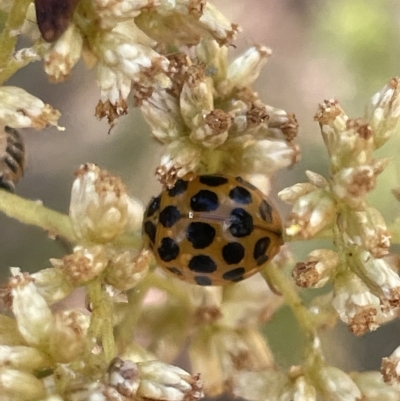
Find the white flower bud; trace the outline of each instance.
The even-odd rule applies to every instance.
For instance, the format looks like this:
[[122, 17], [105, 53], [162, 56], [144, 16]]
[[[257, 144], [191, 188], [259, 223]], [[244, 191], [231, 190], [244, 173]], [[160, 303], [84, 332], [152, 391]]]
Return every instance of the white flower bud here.
[[203, 397], [202, 386], [199, 375], [193, 376], [178, 367], [157, 361], [151, 361], [147, 362], [139, 362], [137, 365], [140, 376], [140, 385], [136, 395], [154, 400], [177, 401], [181, 401], [189, 399], [196, 400]]
[[150, 9], [158, 5], [158, 1], [156, 0], [107, 0], [95, 0], [93, 3], [93, 7], [95, 11], [96, 15], [99, 19], [101, 29], [109, 29], [114, 27], [117, 23], [131, 19], [132, 19], [139, 15], [142, 9]]
[[380, 302], [379, 298], [373, 295], [370, 291], [367, 286], [358, 276], [350, 272], [335, 277], [334, 286], [334, 293], [332, 305], [338, 313], [341, 320], [349, 326], [349, 328], [354, 334], [359, 336], [364, 334], [368, 331], [373, 331], [378, 328], [377, 315], [380, 310]]
[[242, 55], [236, 59], [228, 66], [227, 77], [218, 87], [218, 92], [227, 97], [232, 91], [251, 86], [258, 77], [262, 68], [267, 62], [272, 53], [270, 49], [264, 46], [254, 46], [249, 49]]
[[393, 383], [389, 386], [383, 381], [381, 372], [376, 371], [372, 371], [368, 372], [361, 372], [363, 373], [356, 372], [352, 373], [351, 377], [356, 384], [359, 388], [363, 395], [366, 400], [375, 401], [398, 401], [400, 398], [400, 385], [397, 383]]
[[242, 173], [271, 175], [280, 169], [290, 166], [295, 162], [296, 158], [297, 149], [295, 145], [279, 140], [264, 139], [255, 142], [252, 146], [229, 149], [224, 156], [226, 157], [226, 169]]
[[5, 367], [0, 367], [0, 380], [1, 398], [5, 401], [35, 401], [42, 400], [46, 394], [45, 388], [42, 382], [33, 375], [29, 373]]
[[319, 189], [300, 197], [294, 205], [291, 213], [288, 218], [286, 233], [290, 236], [299, 236], [303, 238], [310, 238], [327, 226], [332, 223], [335, 216], [335, 210], [336, 206], [334, 201], [329, 192], [322, 189]]
[[360, 401], [362, 398], [361, 392], [357, 386], [352, 380], [349, 375], [338, 369], [334, 367], [328, 366], [327, 367], [323, 367], [319, 373], [320, 377], [319, 385], [323, 398], [332, 401]]
[[118, 117], [127, 113], [128, 106], [127, 99], [131, 91], [131, 79], [127, 76], [119, 71], [108, 67], [100, 62], [97, 66], [97, 81], [100, 91], [100, 100], [96, 107], [96, 117], [100, 118], [107, 117], [110, 124]]
[[207, 113], [201, 113], [193, 119], [194, 125], [195, 127], [190, 136], [191, 139], [195, 142], [200, 142], [204, 147], [213, 149], [223, 144], [228, 139], [228, 130], [232, 120], [230, 115], [222, 110], [215, 109]]
[[131, 197], [133, 198], [129, 198], [128, 209], [128, 219], [127, 230], [130, 231], [134, 231], [141, 230], [143, 219], [144, 210], [145, 210], [143, 203], [139, 200], [135, 198]]
[[268, 122], [268, 133], [274, 138], [283, 138], [289, 142], [293, 140], [297, 135], [299, 130], [299, 125], [296, 118], [294, 114], [287, 113], [287, 112], [281, 109], [266, 105], [265, 110], [269, 117]]
[[[206, 2], [204, 6], [202, 4], [202, 14], [198, 20], [201, 25], [202, 29], [209, 31], [216, 41], [221, 45], [225, 45], [229, 46], [236, 37], [236, 35], [239, 30], [238, 26], [230, 23], [220, 11], [210, 2]], [[188, 5], [192, 6], [193, 2], [190, 0], [184, 0]], [[203, 34], [199, 37], [204, 37], [204, 32]]]
[[24, 339], [29, 345], [38, 346], [45, 346], [48, 342], [50, 336], [54, 329], [54, 317], [44, 298], [40, 294], [31, 277], [25, 274], [20, 273], [19, 269], [13, 268], [12, 271], [13, 276], [10, 280], [8, 286], [10, 288], [12, 299], [12, 310], [17, 321], [19, 330]]
[[327, 101], [323, 104], [321, 104], [315, 119], [320, 123], [322, 135], [331, 158], [331, 169], [334, 174], [344, 168], [360, 166], [369, 164], [372, 159], [372, 152], [374, 149], [374, 141], [371, 128], [366, 121], [361, 119], [349, 120], [336, 101]]
[[342, 215], [341, 223], [343, 230], [351, 243], [358, 245], [369, 251], [374, 257], [380, 258], [388, 254], [390, 245], [390, 239], [391, 237], [386, 225], [385, 221], [378, 210], [371, 208], [367, 208], [368, 209], [359, 212], [351, 210], [347, 212], [345, 210]]
[[164, 154], [161, 158], [161, 163], [156, 172], [161, 182], [169, 187], [173, 186], [178, 178], [181, 178], [185, 175], [190, 172], [196, 171], [200, 163], [201, 153], [201, 149], [193, 145], [191, 141], [187, 139], [183, 139], [174, 141], [168, 145]]
[[395, 308], [400, 305], [400, 278], [398, 274], [387, 260], [383, 258], [374, 258], [369, 252], [361, 250], [356, 250], [353, 253], [354, 260], [356, 265], [356, 272], [366, 283], [371, 289], [371, 291], [377, 292], [383, 294], [380, 296], [389, 302], [390, 307]]
[[39, 99], [33, 96], [21, 88], [10, 86], [2, 86], [0, 89], [0, 120], [4, 124], [14, 128], [21, 128], [32, 127], [36, 129], [42, 129], [49, 125], [57, 126], [57, 122], [61, 114], [58, 110], [53, 109], [50, 105], [44, 103]]
[[183, 136], [184, 131], [186, 129], [182, 118], [177, 100], [172, 96], [164, 92], [159, 92], [155, 91], [149, 99], [142, 101], [141, 109], [143, 116], [151, 127], [153, 135], [159, 140], [164, 143], [170, 143], [171, 141]]
[[332, 274], [339, 263], [339, 259], [337, 253], [333, 251], [325, 249], [319, 249], [313, 251], [309, 254], [304, 262], [297, 263], [292, 273], [292, 276], [295, 280], [297, 285], [301, 287], [308, 287], [319, 288], [324, 286], [330, 279]]
[[335, 195], [353, 209], [356, 209], [362, 206], [368, 193], [374, 189], [376, 184], [376, 179], [374, 170], [372, 166], [367, 165], [363, 166], [360, 166], [342, 169], [336, 173], [333, 177], [332, 189]]
[[366, 116], [374, 132], [374, 142], [375, 148], [379, 148], [396, 133], [397, 128], [400, 115], [400, 105], [399, 92], [400, 90], [398, 77], [393, 77], [382, 89], [371, 98], [366, 110]]
[[159, 54], [150, 47], [148, 42], [143, 44], [143, 33], [138, 28], [131, 25], [133, 32], [129, 32], [129, 36], [118, 32], [114, 30], [110, 32], [105, 32], [99, 36], [98, 40], [94, 47], [96, 53], [101, 61], [107, 66], [125, 74], [134, 81], [140, 81], [140, 73], [147, 71], [147, 74], [151, 73], [152, 76], [166, 70], [168, 66], [168, 60]]
[[110, 242], [125, 231], [129, 220], [128, 212], [129, 208], [129, 198], [126, 192], [126, 188], [119, 177], [114, 176], [93, 164], [85, 164], [77, 171], [75, 180], [72, 187], [70, 206], [70, 216], [73, 229], [78, 239], [100, 243]]
[[129, 399], [134, 399], [140, 384], [140, 376], [137, 364], [132, 361], [128, 360], [125, 361], [120, 358], [115, 358], [110, 364], [108, 371], [107, 381], [110, 386], [115, 388], [118, 392], [120, 394]]
[[188, 68], [186, 75], [185, 76], [185, 81], [182, 87], [179, 100], [181, 113], [186, 125], [192, 129], [196, 128], [195, 117], [199, 114], [205, 114], [209, 112], [213, 109], [213, 88], [211, 79], [205, 76], [204, 71], [201, 66], [193, 65]]
[[226, 77], [227, 71], [227, 60], [228, 46], [221, 46], [214, 40], [202, 40], [196, 47], [196, 55], [199, 61], [203, 63], [207, 64], [207, 71], [210, 75], [212, 77], [213, 81], [217, 83], [221, 81]]
[[77, 286], [89, 281], [96, 277], [107, 267], [109, 260], [106, 252], [103, 246], [98, 245], [87, 248], [78, 245], [75, 247], [72, 254], [64, 256], [64, 259], [50, 259], [50, 261], [55, 268], [61, 269], [73, 285]]
[[48, 347], [49, 353], [51, 354], [53, 359], [59, 363], [69, 363], [79, 356], [84, 350], [88, 338], [86, 337], [90, 322], [90, 317], [77, 310], [58, 311], [54, 316], [55, 320], [54, 328]]
[[397, 347], [393, 353], [389, 357], [383, 358], [382, 362], [381, 371], [385, 383], [400, 383], [400, 347]]
[[310, 193], [316, 190], [316, 188], [313, 184], [309, 183], [299, 183], [284, 189], [279, 192], [278, 195], [281, 200], [287, 203], [292, 205], [296, 203], [301, 197]]
[[74, 288], [70, 281], [68, 280], [66, 275], [61, 269], [53, 268], [49, 268], [47, 269], [43, 269], [33, 274], [30, 276], [34, 279], [35, 285], [38, 291], [48, 304], [52, 304], [61, 300], [65, 298], [73, 292]]
[[81, 34], [74, 24], [70, 23], [67, 29], [59, 39], [54, 44], [50, 51], [45, 54], [44, 59], [44, 68], [46, 73], [49, 77], [50, 81], [55, 82], [61, 82], [68, 78], [72, 70], [72, 69], [79, 60], [81, 56], [83, 44], [83, 40]]
[[329, 187], [329, 184], [327, 180], [321, 175], [312, 171], [308, 170], [306, 170], [305, 173], [310, 183], [311, 184], [318, 188], [320, 188], [325, 189]]
[[34, 373], [34, 371], [42, 369], [51, 365], [51, 362], [47, 355], [35, 348], [19, 345], [21, 346], [14, 346], [0, 345], [0, 366], [5, 366], [9, 367], [13, 369], [20, 369], [25, 371]]
[[147, 275], [152, 258], [150, 251], [146, 250], [142, 250], [140, 253], [136, 252], [128, 251], [116, 253], [111, 259], [110, 264], [105, 277], [106, 282], [121, 290], [125, 291], [134, 288], [138, 283], [144, 279]]

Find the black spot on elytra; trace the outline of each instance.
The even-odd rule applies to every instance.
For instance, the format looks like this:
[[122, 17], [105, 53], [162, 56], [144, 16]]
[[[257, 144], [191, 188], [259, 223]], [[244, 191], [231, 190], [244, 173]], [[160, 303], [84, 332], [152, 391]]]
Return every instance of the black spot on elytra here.
[[212, 285], [212, 282], [210, 278], [206, 276], [195, 276], [194, 279], [196, 283], [197, 284], [203, 286], [208, 286]]
[[229, 193], [229, 197], [234, 201], [241, 204], [250, 204], [252, 201], [252, 197], [249, 191], [246, 189], [242, 187], [234, 187]]
[[155, 240], [156, 232], [156, 226], [151, 222], [150, 221], [146, 221], [144, 225], [144, 231], [147, 235], [152, 243], [154, 244]]
[[169, 262], [172, 260], [176, 259], [179, 254], [180, 248], [179, 250], [179, 246], [172, 238], [166, 237], [161, 240], [161, 244], [158, 248], [158, 253], [162, 261]]
[[206, 255], [197, 255], [193, 257], [192, 258], [188, 265], [189, 269], [195, 272], [202, 273], [211, 273], [215, 271], [216, 271], [217, 267], [216, 263], [208, 256]]
[[257, 188], [253, 185], [247, 181], [243, 180], [242, 177], [238, 176], [237, 178], [236, 176], [236, 180], [240, 183], [252, 190], [257, 190]]
[[188, 185], [188, 181], [187, 181], [180, 179], [175, 183], [174, 187], [169, 190], [168, 191], [169, 196], [173, 197], [183, 193], [186, 191]]
[[152, 216], [155, 212], [159, 210], [160, 206], [160, 196], [157, 197], [152, 199], [147, 209], [146, 213], [146, 217], [148, 218]]
[[264, 263], [268, 260], [268, 256], [266, 254], [268, 248], [270, 244], [270, 238], [268, 237], [263, 237], [258, 240], [255, 245], [253, 253], [253, 256], [256, 261], [258, 266], [262, 265]]
[[215, 192], [207, 190], [200, 190], [198, 193], [191, 197], [190, 201], [191, 209], [196, 212], [209, 211], [213, 211], [217, 209], [219, 205], [218, 198]]
[[230, 233], [235, 237], [244, 237], [250, 235], [253, 230], [253, 218], [248, 212], [241, 208], [236, 208], [232, 210], [229, 220], [230, 224], [229, 229]]
[[215, 236], [215, 229], [210, 225], [206, 223], [200, 222], [192, 222], [188, 227], [186, 234], [187, 239], [192, 243], [193, 248], [198, 249], [203, 249], [210, 245], [213, 241]]
[[243, 280], [243, 275], [245, 272], [245, 268], [243, 267], [240, 267], [233, 269], [224, 273], [222, 277], [223, 277], [223, 279], [235, 282]]
[[228, 180], [226, 177], [215, 175], [204, 175], [199, 177], [199, 181], [203, 184], [208, 185], [206, 186], [216, 187], [224, 184], [228, 182]]
[[236, 242], [232, 242], [225, 245], [222, 250], [222, 255], [224, 260], [228, 265], [232, 264], [236, 264], [240, 262], [243, 258], [245, 254], [245, 250], [244, 248], [240, 243]]
[[159, 220], [161, 224], [165, 227], [171, 227], [180, 219], [181, 215], [177, 207], [175, 206], [170, 206], [172, 205], [165, 207], [160, 213]]
[[167, 267], [168, 270], [172, 273], [179, 276], [182, 276], [183, 274], [178, 268], [174, 267]]
[[268, 223], [272, 223], [272, 208], [270, 204], [264, 199], [263, 199], [260, 205], [259, 209], [262, 219]]

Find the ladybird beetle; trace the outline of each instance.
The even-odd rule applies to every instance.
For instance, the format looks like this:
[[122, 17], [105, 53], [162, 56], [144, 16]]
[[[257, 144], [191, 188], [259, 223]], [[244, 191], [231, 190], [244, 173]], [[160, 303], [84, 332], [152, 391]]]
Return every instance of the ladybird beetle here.
[[159, 265], [182, 280], [204, 286], [226, 284], [240, 281], [258, 272], [267, 261], [275, 256], [283, 242], [282, 235], [282, 225], [279, 215], [267, 200], [260, 190], [240, 177], [234, 177], [226, 175], [201, 175], [191, 180], [189, 175], [178, 180], [173, 188], [162, 192], [158, 197], [152, 198], [145, 212], [143, 226], [147, 246], [152, 250]]

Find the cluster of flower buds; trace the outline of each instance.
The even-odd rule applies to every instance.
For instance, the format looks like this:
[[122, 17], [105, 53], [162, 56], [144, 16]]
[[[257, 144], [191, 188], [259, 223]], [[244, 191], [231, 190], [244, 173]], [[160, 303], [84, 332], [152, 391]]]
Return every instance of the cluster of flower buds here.
[[132, 288], [146, 276], [151, 258], [149, 252], [141, 249], [141, 240], [137, 241], [137, 247], [115, 249], [112, 245], [121, 235], [131, 233], [140, 239], [143, 210], [142, 204], [138, 201], [129, 197], [125, 186], [119, 177], [113, 175], [93, 164], [85, 164], [77, 171], [71, 194], [70, 211], [71, 224], [79, 245], [74, 248], [72, 254], [66, 256], [62, 259], [50, 259], [54, 269], [63, 273], [68, 281], [76, 287], [84, 284], [103, 273], [105, 282], [120, 290], [125, 291]]
[[322, 134], [330, 159], [330, 176], [328, 180], [315, 173], [307, 172], [309, 182], [295, 185], [282, 191], [279, 195], [285, 201], [293, 205], [286, 232], [290, 236], [301, 238], [311, 238], [320, 233], [326, 237], [330, 230], [339, 253], [326, 249], [318, 249], [309, 254], [305, 261], [297, 264], [293, 272], [293, 276], [299, 286], [316, 288], [325, 285], [328, 281], [333, 280], [333, 305], [341, 318], [355, 334], [360, 335], [377, 328], [381, 322], [388, 320], [393, 315], [392, 310], [399, 306], [400, 296], [400, 279], [396, 271], [396, 263], [389, 253], [390, 235], [383, 218], [379, 211], [367, 205], [366, 197], [375, 188], [376, 178], [384, 169], [387, 164], [387, 159], [374, 159], [373, 151], [384, 144], [394, 133], [400, 116], [400, 80], [394, 77], [382, 90], [373, 97], [368, 107], [365, 119], [349, 119], [336, 100], [325, 101], [319, 108], [315, 118], [319, 122]]
[[275, 365], [273, 357], [268, 345], [259, 329], [259, 325], [268, 321], [283, 302], [283, 298], [273, 293], [258, 274], [232, 286], [218, 287], [203, 287], [187, 284], [168, 276], [162, 279], [168, 284], [169, 290], [175, 295], [169, 298], [161, 306], [159, 302], [150, 302], [143, 305], [143, 314], [139, 321], [140, 332], [150, 343], [148, 350], [161, 360], [174, 361], [181, 352], [183, 343], [189, 338], [188, 353], [193, 372], [200, 372], [206, 395], [216, 396], [230, 390], [230, 384], [235, 374], [241, 371], [253, 370], [273, 369]]
[[317, 372], [307, 372], [302, 366], [292, 366], [288, 372], [280, 370], [266, 370], [257, 372], [251, 371], [237, 373], [233, 381], [233, 391], [236, 396], [242, 397], [250, 401], [258, 401], [263, 400], [274, 401], [287, 400], [316, 401], [322, 399], [340, 401], [374, 400], [391, 401], [398, 400], [400, 395], [400, 385], [387, 386], [378, 372], [369, 372], [348, 374], [335, 367], [322, 364]]
[[25, 22], [19, 31], [36, 42], [31, 49], [24, 49], [19, 54], [29, 55], [30, 59], [39, 59], [36, 48], [40, 36], [48, 42], [43, 49], [45, 71], [52, 81], [61, 82], [69, 76], [73, 68], [82, 57], [89, 67], [97, 66], [97, 80], [101, 93], [99, 103], [96, 108], [96, 115], [101, 118], [106, 116], [110, 123], [119, 116], [127, 112], [127, 99], [132, 90], [134, 96], [143, 92], [152, 91], [154, 87], [170, 87], [171, 83], [166, 74], [169, 67], [169, 60], [164, 54], [171, 45], [178, 47], [197, 45], [202, 37], [216, 40], [220, 46], [231, 44], [239, 28], [229, 22], [210, 2], [185, 0], [178, 2], [146, 0], [135, 1], [95, 0], [88, 2], [73, 0], [66, 1], [64, 7], [53, 7], [45, 1], [36, 0], [27, 10]]
[[227, 49], [220, 46], [216, 40], [202, 40], [194, 49], [193, 57], [172, 55], [169, 59], [169, 68], [167, 75], [173, 83], [171, 88], [156, 87], [150, 96], [140, 99], [138, 103], [145, 118], [150, 125], [154, 136], [167, 146], [157, 171], [160, 181], [170, 187], [179, 178], [190, 172], [225, 172], [231, 174], [261, 174], [267, 179], [277, 170], [295, 163], [298, 156], [298, 149], [292, 141], [296, 135], [298, 127], [295, 117], [283, 111], [263, 104], [251, 87], [271, 54], [270, 49], [262, 46], [254, 46], [228, 64]]

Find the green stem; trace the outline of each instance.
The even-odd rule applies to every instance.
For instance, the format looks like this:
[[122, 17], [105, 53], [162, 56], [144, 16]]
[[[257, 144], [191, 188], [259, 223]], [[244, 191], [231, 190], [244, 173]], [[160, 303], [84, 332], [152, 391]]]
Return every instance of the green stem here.
[[[18, 0], [14, 1], [6, 22], [4, 29], [0, 35], [0, 71], [6, 67], [9, 61], [12, 57], [18, 37], [16, 33], [23, 23], [25, 19], [26, 13], [31, 0]], [[4, 81], [0, 81], [1, 85]]]
[[9, 193], [3, 190], [0, 190], [0, 210], [9, 217], [16, 219], [22, 223], [39, 227], [47, 231], [52, 235], [59, 235], [72, 242], [76, 241], [72, 228], [70, 220], [68, 216], [52, 210], [44, 206], [38, 201], [33, 201], [25, 199], [14, 194]]
[[[113, 314], [111, 300], [109, 296], [102, 285], [103, 277], [99, 276], [87, 284], [87, 293], [92, 309], [91, 321], [88, 333], [88, 338], [94, 338], [102, 347], [104, 353], [102, 357], [100, 353], [98, 356], [101, 361], [104, 357], [104, 361], [107, 365], [116, 355], [116, 347], [114, 339], [112, 318]], [[87, 353], [91, 354], [91, 345]]]
[[308, 338], [313, 339], [317, 336], [313, 318], [311, 314], [303, 304], [300, 298], [293, 282], [283, 273], [281, 269], [272, 263], [268, 267], [262, 270], [261, 273], [268, 283], [269, 282], [281, 293], [289, 307], [291, 308], [303, 332]]
[[4, 82], [13, 76], [16, 72], [30, 63], [42, 59], [46, 51], [49, 49], [50, 45], [47, 43], [39, 43], [31, 48], [23, 49], [15, 54], [14, 57], [10, 58], [7, 63], [0, 71], [0, 83]]

